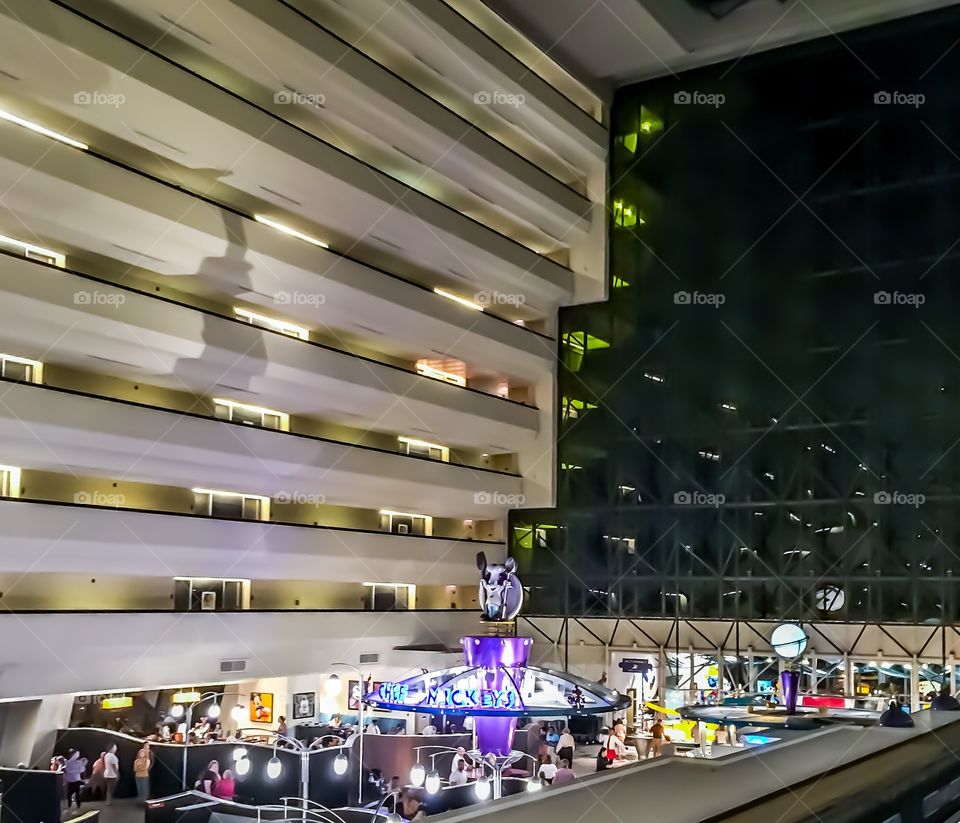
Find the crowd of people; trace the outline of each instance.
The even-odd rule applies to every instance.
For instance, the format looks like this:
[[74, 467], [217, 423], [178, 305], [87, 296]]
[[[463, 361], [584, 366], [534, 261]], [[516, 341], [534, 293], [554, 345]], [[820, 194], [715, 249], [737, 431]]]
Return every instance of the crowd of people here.
[[[101, 753], [91, 766], [87, 758], [81, 756], [79, 751], [70, 748], [66, 756], [56, 756], [51, 759], [50, 770], [59, 775], [61, 802], [65, 803], [65, 810], [69, 815], [79, 812], [83, 799], [90, 801], [104, 799], [107, 805], [112, 805], [120, 773], [119, 759], [117, 755], [117, 745]], [[143, 771], [146, 782], [146, 791], [140, 798], [145, 801], [149, 787], [149, 770], [152, 765], [152, 757], [146, 744], [138, 755]], [[139, 792], [141, 783], [138, 777], [137, 783]]]

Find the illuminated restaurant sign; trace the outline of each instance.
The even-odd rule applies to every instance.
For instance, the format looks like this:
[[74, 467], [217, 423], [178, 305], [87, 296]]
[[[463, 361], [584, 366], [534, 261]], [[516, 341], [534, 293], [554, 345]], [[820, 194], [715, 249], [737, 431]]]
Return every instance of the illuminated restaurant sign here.
[[[426, 698], [415, 705], [425, 707], [456, 710], [461, 709], [518, 709], [522, 707], [517, 690], [512, 688], [491, 689], [464, 687], [435, 687], [428, 690]], [[409, 687], [406, 683], [381, 683], [377, 693], [379, 702], [391, 704], [408, 704]]]

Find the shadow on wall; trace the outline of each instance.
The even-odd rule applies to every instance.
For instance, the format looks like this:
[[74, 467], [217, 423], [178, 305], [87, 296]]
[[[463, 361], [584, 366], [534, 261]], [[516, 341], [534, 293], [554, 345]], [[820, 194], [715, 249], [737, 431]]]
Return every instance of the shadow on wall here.
[[[266, 343], [261, 337], [251, 346], [238, 350], [236, 330], [233, 325], [219, 318], [203, 314], [204, 329], [202, 335], [204, 349], [198, 358], [179, 358], [173, 368], [173, 376], [186, 386], [195, 385], [192, 376], [198, 364], [218, 363], [224, 369], [215, 383], [234, 393], [253, 392], [252, 382], [265, 371]], [[223, 256], [204, 258], [195, 275], [188, 276], [213, 280], [232, 289], [234, 294], [255, 290], [252, 278], [253, 265], [247, 259], [248, 249], [244, 217], [224, 210], [223, 217], [226, 247]], [[214, 182], [228, 175], [229, 171], [208, 170]], [[208, 383], [201, 370], [200, 383]], [[216, 385], [210, 385], [209, 390], [213, 390]]]

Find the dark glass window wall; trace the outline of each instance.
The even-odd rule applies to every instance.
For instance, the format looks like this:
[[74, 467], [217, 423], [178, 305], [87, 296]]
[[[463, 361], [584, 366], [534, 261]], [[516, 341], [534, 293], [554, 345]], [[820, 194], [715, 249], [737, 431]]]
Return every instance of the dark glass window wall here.
[[955, 8], [624, 88], [614, 100], [610, 207], [610, 299], [561, 311], [557, 510], [515, 511], [511, 518], [512, 548], [531, 593], [527, 613], [685, 617], [861, 620], [934, 624], [959, 618], [960, 528], [960, 279], [960, 49], [953, 49], [960, 13]]

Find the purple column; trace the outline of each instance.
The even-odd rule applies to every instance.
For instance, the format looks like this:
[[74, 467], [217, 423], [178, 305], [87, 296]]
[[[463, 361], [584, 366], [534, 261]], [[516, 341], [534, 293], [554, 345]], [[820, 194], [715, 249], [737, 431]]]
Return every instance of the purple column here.
[[788, 715], [794, 715], [796, 712], [799, 690], [800, 672], [796, 670], [786, 670], [781, 673], [782, 692]]
[[[527, 662], [532, 642], [529, 638], [508, 638], [469, 636], [462, 641], [466, 665], [482, 668], [480, 675], [485, 689], [515, 689], [519, 684], [522, 674], [521, 669]], [[516, 726], [516, 717], [485, 717], [479, 714], [474, 717], [478, 748], [482, 755], [492, 753], [498, 756], [506, 756], [511, 751], [513, 737]], [[522, 714], [523, 705], [517, 705], [517, 714]]]

